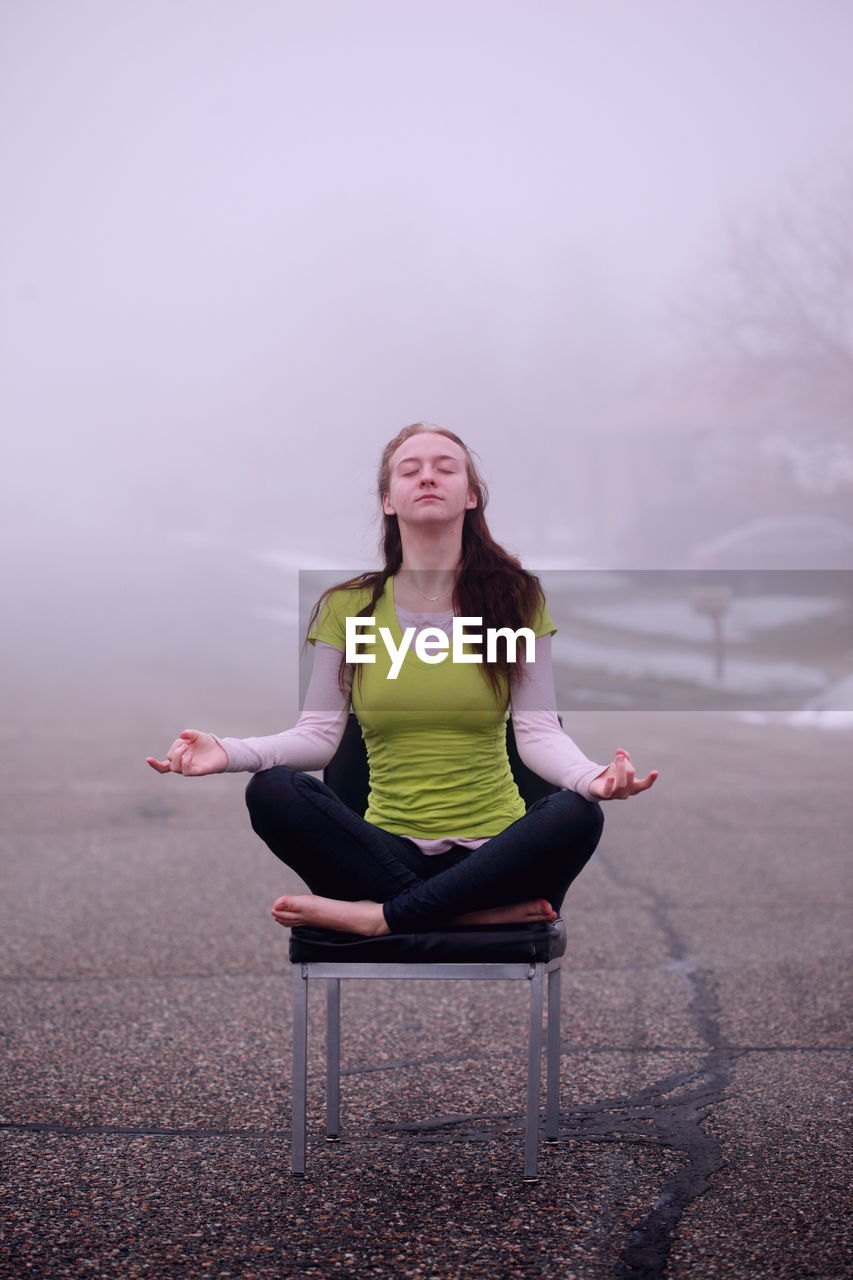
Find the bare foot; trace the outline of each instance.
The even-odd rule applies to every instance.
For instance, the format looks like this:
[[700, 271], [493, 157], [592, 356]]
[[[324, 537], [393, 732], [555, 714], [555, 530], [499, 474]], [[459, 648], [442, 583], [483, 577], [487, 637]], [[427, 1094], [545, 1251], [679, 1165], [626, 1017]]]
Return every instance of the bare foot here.
[[525, 923], [540, 921], [552, 922], [557, 919], [557, 913], [545, 899], [538, 899], [511, 905], [467, 913], [455, 918], [455, 923], [476, 924]]
[[381, 904], [366, 900], [353, 902], [331, 899], [311, 894], [283, 896], [276, 901], [272, 910], [273, 919], [287, 927], [310, 925], [370, 936], [386, 934], [390, 932], [384, 917]]

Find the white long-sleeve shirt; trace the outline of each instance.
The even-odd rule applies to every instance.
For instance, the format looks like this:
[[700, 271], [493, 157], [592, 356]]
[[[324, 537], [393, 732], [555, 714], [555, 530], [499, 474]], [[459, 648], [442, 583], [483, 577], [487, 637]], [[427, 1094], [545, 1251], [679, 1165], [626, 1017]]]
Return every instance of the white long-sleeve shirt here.
[[[345, 667], [345, 689], [341, 690], [338, 677], [342, 650], [318, 640], [315, 646], [314, 665], [302, 712], [294, 728], [272, 735], [242, 739], [226, 737], [217, 738], [228, 756], [227, 772], [260, 771], [282, 764], [298, 770], [318, 771], [331, 761], [342, 739], [350, 709], [352, 665]], [[607, 768], [590, 760], [563, 730], [558, 721], [551, 654], [551, 635], [537, 636], [533, 663], [519, 657], [510, 689], [510, 708], [517, 749], [523, 763], [547, 782], [576, 792], [590, 800], [589, 783]], [[401, 627], [439, 627], [450, 635], [453, 611], [429, 614], [396, 609]], [[456, 845], [474, 849], [489, 839], [449, 835], [440, 839], [427, 840], [408, 836], [426, 854], [439, 854]]]

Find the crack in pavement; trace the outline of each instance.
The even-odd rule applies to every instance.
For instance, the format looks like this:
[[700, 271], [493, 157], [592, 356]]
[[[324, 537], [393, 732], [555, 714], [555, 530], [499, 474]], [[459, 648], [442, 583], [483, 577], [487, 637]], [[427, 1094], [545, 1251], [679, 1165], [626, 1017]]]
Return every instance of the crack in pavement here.
[[[686, 945], [666, 915], [668, 904], [652, 888], [632, 881], [598, 852], [597, 861], [613, 883], [643, 895], [642, 906], [665, 945], [669, 958], [666, 968], [679, 974], [689, 989], [688, 1014], [706, 1049], [694, 1048], [701, 1056], [695, 1069], [673, 1073], [629, 1093], [564, 1111], [559, 1138], [594, 1144], [640, 1144], [667, 1149], [685, 1156], [685, 1162], [664, 1182], [648, 1213], [633, 1227], [610, 1280], [660, 1280], [666, 1273], [673, 1231], [687, 1208], [709, 1188], [711, 1178], [724, 1164], [719, 1142], [701, 1127], [706, 1111], [724, 1098], [735, 1060], [751, 1050], [749, 1046], [736, 1046], [725, 1040], [720, 1027], [720, 1011], [711, 973], [692, 964]], [[348, 1142], [371, 1143], [379, 1141], [438, 1142], [488, 1142], [520, 1123], [518, 1113], [444, 1116], [416, 1122], [389, 1122], [371, 1126], [369, 1133], [347, 1135]], [[245, 1129], [159, 1128], [155, 1126], [79, 1125], [0, 1122], [0, 1129], [79, 1136], [83, 1134], [176, 1137], [206, 1139], [221, 1137], [255, 1140], [290, 1136], [279, 1132]], [[396, 1062], [384, 1064], [364, 1064], [343, 1073], [349, 1075], [396, 1069], [415, 1064]], [[428, 1061], [468, 1060], [471, 1055], [433, 1055]], [[619, 1046], [630, 1053], [633, 1046]]]
[[722, 1100], [731, 1081], [733, 1063], [748, 1050], [728, 1043], [720, 1027], [720, 1009], [711, 973], [692, 964], [686, 945], [666, 914], [667, 904], [654, 889], [631, 880], [599, 852], [596, 859], [613, 883], [644, 895], [643, 908], [662, 937], [671, 960], [665, 967], [680, 974], [690, 993], [688, 1012], [695, 1029], [707, 1047], [694, 1071], [667, 1076], [625, 1097], [610, 1099], [578, 1112], [577, 1136], [593, 1141], [601, 1132], [618, 1141], [637, 1134], [637, 1124], [645, 1125], [645, 1139], [687, 1156], [685, 1164], [665, 1181], [649, 1212], [636, 1224], [611, 1275], [612, 1280], [662, 1280], [668, 1263], [673, 1231], [687, 1208], [710, 1187], [710, 1179], [724, 1164], [720, 1143], [701, 1126], [707, 1109]]
[[[687, 1207], [709, 1188], [711, 1176], [724, 1165], [719, 1142], [701, 1127], [706, 1110], [724, 1098], [735, 1059], [750, 1051], [749, 1046], [734, 1046], [725, 1040], [720, 1029], [720, 1012], [710, 973], [692, 965], [684, 943], [666, 916], [666, 904], [654, 891], [630, 881], [598, 853], [599, 863], [614, 882], [644, 895], [644, 909], [663, 938], [670, 958], [666, 967], [680, 975], [689, 989], [688, 1010], [694, 1026], [707, 1047], [694, 1070], [674, 1072], [630, 1093], [564, 1111], [559, 1138], [594, 1144], [639, 1144], [664, 1148], [685, 1156], [685, 1163], [663, 1184], [648, 1213], [633, 1228], [618, 1263], [611, 1273], [612, 1280], [662, 1280], [668, 1263], [672, 1233]], [[520, 1124], [518, 1113], [489, 1114], [445, 1115], [422, 1121], [389, 1122], [372, 1125], [369, 1133], [346, 1135], [349, 1143], [401, 1142], [490, 1142]], [[66, 1125], [33, 1122], [29, 1123], [0, 1123], [0, 1129], [78, 1136], [100, 1134], [159, 1137], [264, 1139], [290, 1136], [280, 1132], [243, 1129], [160, 1128], [152, 1126]], [[380, 1065], [364, 1064], [343, 1074], [399, 1069], [412, 1063], [396, 1062]], [[457, 1061], [457, 1055], [434, 1055], [428, 1061]]]

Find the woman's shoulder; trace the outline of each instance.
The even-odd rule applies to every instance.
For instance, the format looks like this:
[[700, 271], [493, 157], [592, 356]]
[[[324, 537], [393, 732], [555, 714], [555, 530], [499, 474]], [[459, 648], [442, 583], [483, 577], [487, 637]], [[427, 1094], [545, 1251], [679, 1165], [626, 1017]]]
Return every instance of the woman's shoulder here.
[[363, 586], [344, 584], [333, 589], [324, 600], [322, 608], [327, 608], [329, 613], [340, 616], [349, 616], [356, 613], [370, 602], [374, 590], [369, 586]]
[[550, 611], [547, 600], [543, 593], [540, 601], [535, 610], [532, 628], [536, 636], [556, 633], [557, 628]]
[[369, 604], [373, 594], [372, 587], [343, 584], [330, 591], [320, 600], [316, 620], [307, 637], [309, 641], [321, 640], [339, 647], [344, 647], [346, 618], [358, 615], [363, 608]]
[[523, 575], [527, 592], [527, 605], [526, 610], [529, 620], [528, 624], [537, 636], [548, 634], [554, 634], [557, 630], [542, 583], [539, 577], [522, 568], [520, 571]]

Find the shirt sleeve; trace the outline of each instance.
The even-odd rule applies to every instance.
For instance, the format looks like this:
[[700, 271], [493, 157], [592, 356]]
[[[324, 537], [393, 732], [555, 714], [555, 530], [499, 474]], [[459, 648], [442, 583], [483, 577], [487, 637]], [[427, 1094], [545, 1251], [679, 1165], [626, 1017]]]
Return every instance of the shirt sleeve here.
[[550, 632], [537, 636], [534, 662], [528, 663], [522, 658], [518, 664], [518, 673], [512, 683], [510, 705], [516, 745], [522, 762], [545, 781], [576, 792], [588, 800], [594, 800], [589, 791], [589, 783], [606, 771], [607, 767], [591, 761], [562, 729], [557, 714], [552, 662]]
[[258, 772], [280, 764], [304, 771], [322, 769], [331, 761], [342, 739], [349, 714], [352, 666], [345, 666], [345, 692], [341, 691], [338, 680], [342, 650], [319, 640], [315, 646], [314, 663], [302, 713], [292, 729], [274, 735], [241, 739], [228, 737], [216, 738], [229, 757], [225, 772]]
[[346, 648], [346, 619], [348, 615], [355, 615], [370, 597], [364, 593], [340, 588], [324, 599], [315, 622], [307, 636], [308, 643], [315, 645], [320, 642], [333, 646], [344, 652]]
[[533, 626], [534, 633], [536, 637], [555, 634], [558, 629], [551, 615], [546, 601], [544, 599], [537, 612]]

